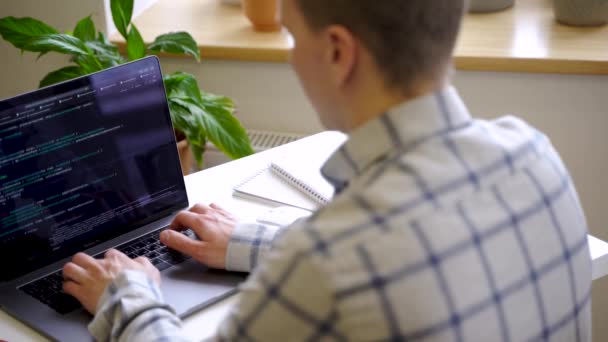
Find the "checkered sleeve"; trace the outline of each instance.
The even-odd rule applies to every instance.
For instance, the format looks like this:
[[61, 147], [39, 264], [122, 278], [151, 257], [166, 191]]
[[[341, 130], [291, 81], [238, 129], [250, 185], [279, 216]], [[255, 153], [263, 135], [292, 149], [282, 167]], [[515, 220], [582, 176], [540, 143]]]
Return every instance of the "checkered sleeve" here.
[[120, 274], [107, 288], [99, 302], [97, 312], [93, 320], [89, 325], [88, 329], [97, 341], [152, 341], [161, 339], [175, 341], [186, 341], [181, 328], [181, 322], [171, 307], [164, 303], [160, 289], [151, 279], [141, 272], [127, 271]]
[[219, 328], [218, 333], [208, 341], [256, 341], [321, 340], [343, 339], [336, 330], [337, 315], [334, 304], [334, 295], [330, 281], [319, 257], [299, 252], [298, 242], [302, 243], [302, 229], [289, 229], [279, 238], [247, 280], [240, 288], [240, 296], [238, 302]]
[[269, 249], [275, 239], [283, 228], [255, 223], [245, 222], [239, 222], [236, 226], [231, 236], [227, 249], [225, 262], [227, 270], [234, 271], [249, 272], [255, 267], [260, 259]]

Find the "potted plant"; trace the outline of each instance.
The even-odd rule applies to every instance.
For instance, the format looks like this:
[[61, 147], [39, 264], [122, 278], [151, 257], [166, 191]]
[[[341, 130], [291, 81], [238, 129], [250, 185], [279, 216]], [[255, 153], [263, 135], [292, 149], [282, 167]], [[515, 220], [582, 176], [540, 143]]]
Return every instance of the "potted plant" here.
[[[8, 17], [0, 18], [0, 34], [2, 38], [20, 50], [39, 53], [39, 58], [49, 52], [55, 52], [71, 56], [70, 60], [72, 64], [49, 73], [41, 80], [39, 86], [42, 87], [92, 73], [152, 54], [160, 53], [187, 54], [200, 61], [200, 53], [197, 44], [188, 32], [176, 32], [160, 35], [151, 43], [146, 45], [136, 26], [131, 22], [134, 0], [111, 0], [111, 11], [114, 24], [126, 41], [126, 56], [122, 55], [117, 46], [113, 45], [102, 32], [96, 32], [95, 26], [90, 16], [79, 21], [72, 32], [62, 33], [37, 19]], [[178, 138], [184, 138], [178, 145], [182, 154], [182, 169], [186, 175], [189, 170], [189, 161], [193, 155], [200, 167], [203, 162], [203, 154], [207, 141], [211, 142], [226, 155], [234, 159], [252, 154], [253, 150], [245, 130], [234, 116], [235, 107], [233, 101], [229, 98], [208, 93], [200, 90], [195, 78], [189, 74], [181, 72], [163, 75], [172, 121]], [[182, 153], [191, 149], [191, 153]]]

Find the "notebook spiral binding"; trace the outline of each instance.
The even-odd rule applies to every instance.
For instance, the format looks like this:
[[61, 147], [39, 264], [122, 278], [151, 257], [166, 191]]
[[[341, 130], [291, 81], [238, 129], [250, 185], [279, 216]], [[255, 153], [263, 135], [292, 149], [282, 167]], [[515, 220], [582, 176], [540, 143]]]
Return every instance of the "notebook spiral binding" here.
[[233, 187], [233, 189], [236, 189], [241, 187], [261, 174], [266, 171], [270, 168], [270, 164], [268, 164], [268, 165], [261, 169], [256, 172], [250, 176], [244, 179]]
[[329, 203], [330, 199], [321, 194], [308, 184], [290, 174], [285, 170], [279, 166], [275, 164], [270, 164], [269, 168], [284, 180], [288, 183], [294, 185], [296, 188], [310, 196], [316, 202], [322, 205]]

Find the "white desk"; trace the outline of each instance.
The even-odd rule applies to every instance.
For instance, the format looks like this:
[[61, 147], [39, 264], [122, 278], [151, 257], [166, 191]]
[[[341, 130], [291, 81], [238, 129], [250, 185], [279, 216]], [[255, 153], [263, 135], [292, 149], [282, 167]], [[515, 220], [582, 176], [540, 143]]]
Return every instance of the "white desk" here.
[[[186, 185], [190, 203], [207, 203], [214, 202], [235, 213], [244, 219], [254, 219], [262, 212], [271, 208], [267, 205], [232, 197], [232, 187], [249, 175], [263, 168], [273, 159], [285, 154], [300, 155], [321, 151], [332, 152], [344, 139], [344, 135], [334, 132], [324, 132], [275, 149], [259, 153], [253, 156], [205, 170], [186, 177]], [[236, 296], [233, 296], [207, 308], [185, 320], [185, 328], [189, 336], [197, 341], [214, 333], [219, 324], [236, 300]], [[0, 311], [0, 340], [15, 341], [46, 341], [42, 336]], [[590, 236], [589, 243], [593, 260], [593, 278], [596, 279], [608, 274], [608, 243]]]

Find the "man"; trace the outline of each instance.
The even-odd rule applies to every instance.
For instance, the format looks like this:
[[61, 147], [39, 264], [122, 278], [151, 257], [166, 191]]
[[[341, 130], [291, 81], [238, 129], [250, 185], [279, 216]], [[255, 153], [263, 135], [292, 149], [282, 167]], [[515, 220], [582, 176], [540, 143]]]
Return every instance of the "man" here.
[[[375, 341], [427, 340], [432, 341], [590, 341], [590, 259], [586, 241], [586, 223], [573, 185], [561, 160], [546, 137], [518, 119], [509, 117], [490, 122], [472, 119], [455, 90], [448, 85], [451, 58], [464, 8], [464, 0], [386, 0], [379, 2], [360, 0], [283, 0], [283, 22], [295, 39], [290, 61], [326, 127], [347, 132], [350, 139], [333, 154], [321, 170], [338, 192], [332, 202], [309, 218], [281, 230], [253, 224], [238, 223], [233, 216], [217, 206], [198, 205], [176, 217], [172, 229], [192, 228], [200, 238], [198, 242], [171, 231], [162, 232], [162, 242], [212, 267], [252, 271], [233, 310], [214, 339], [231, 341], [352, 340]], [[179, 320], [163, 302], [156, 284], [160, 275], [146, 259], [131, 260], [114, 250], [101, 261], [79, 253], [64, 269], [65, 291], [77, 297], [95, 317], [89, 328], [97, 340], [182, 340]], [[263, 244], [251, 244], [256, 237]]]

